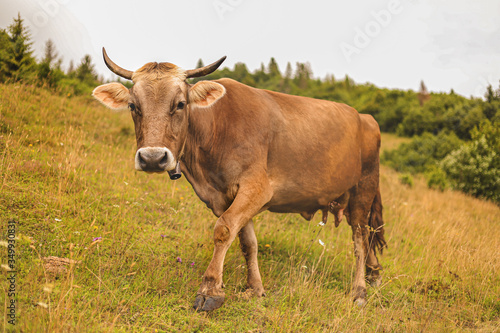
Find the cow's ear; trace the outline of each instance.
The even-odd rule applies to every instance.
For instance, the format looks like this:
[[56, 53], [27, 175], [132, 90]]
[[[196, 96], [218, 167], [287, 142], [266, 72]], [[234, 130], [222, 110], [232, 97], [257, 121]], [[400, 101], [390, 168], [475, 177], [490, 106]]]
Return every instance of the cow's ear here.
[[210, 81], [201, 81], [190, 87], [189, 94], [189, 103], [198, 107], [208, 107], [214, 104], [218, 100], [225, 95], [226, 91], [225, 87], [218, 83]]
[[127, 109], [130, 99], [130, 95], [129, 91], [126, 87], [119, 83], [110, 83], [99, 86], [95, 88], [92, 94], [97, 100], [109, 108], [116, 110]]

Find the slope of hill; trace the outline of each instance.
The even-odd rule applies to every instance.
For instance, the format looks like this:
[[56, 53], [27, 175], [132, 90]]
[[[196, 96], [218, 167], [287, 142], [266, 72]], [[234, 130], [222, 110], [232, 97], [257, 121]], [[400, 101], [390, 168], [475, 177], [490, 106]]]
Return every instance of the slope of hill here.
[[[166, 176], [135, 172], [132, 166], [136, 140], [129, 113], [112, 113], [87, 97], [62, 97], [32, 86], [0, 85], [0, 232], [5, 240], [9, 219], [17, 219], [16, 259], [17, 328], [23, 331], [205, 331], [209, 332], [278, 331], [438, 331], [469, 330], [492, 331], [500, 329], [500, 209], [493, 204], [450, 191], [441, 192], [429, 190], [423, 180], [417, 179], [413, 189], [399, 183], [397, 172], [382, 166], [381, 186], [388, 245], [382, 259], [384, 282], [379, 289], [369, 289], [367, 306], [361, 310], [354, 306], [347, 295], [354, 271], [354, 257], [350, 231], [345, 221], [336, 229], [331, 221], [324, 227], [318, 226], [319, 216], [309, 223], [297, 215], [263, 213], [256, 218], [260, 265], [267, 296], [261, 300], [245, 296], [246, 271], [243, 258], [236, 243], [231, 248], [225, 262], [226, 305], [210, 314], [192, 312], [191, 305], [212, 253], [212, 231], [216, 219], [198, 199], [185, 179], [173, 182]], [[8, 304], [7, 281], [2, 279], [1, 303]], [[1, 326], [9, 327], [6, 307], [1, 308]], [[0, 264], [7, 264], [7, 248], [1, 246]], [[384, 145], [395, 146], [394, 137], [384, 135]]]

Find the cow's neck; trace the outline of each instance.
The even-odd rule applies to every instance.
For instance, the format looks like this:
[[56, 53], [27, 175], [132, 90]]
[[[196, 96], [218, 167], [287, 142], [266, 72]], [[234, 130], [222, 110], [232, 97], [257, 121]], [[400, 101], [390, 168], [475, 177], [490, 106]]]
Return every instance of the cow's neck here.
[[183, 150], [184, 150], [182, 159], [185, 163], [188, 170], [194, 171], [193, 169], [199, 166], [200, 162], [204, 162], [209, 157], [210, 153], [216, 133], [214, 112], [213, 112], [212, 108], [194, 109], [189, 110], [188, 121], [188, 128]]
[[190, 110], [189, 115], [189, 122], [186, 140], [185, 142], [184, 153], [181, 159], [181, 163], [182, 171], [188, 181], [192, 186], [199, 198], [206, 203], [208, 207], [212, 209], [216, 215], [220, 215], [222, 207], [220, 203], [220, 194], [211, 184], [208, 178], [210, 173], [217, 167], [214, 164], [218, 157], [214, 155], [221, 152], [213, 151], [213, 145], [217, 135], [217, 129], [214, 112], [214, 108], [198, 109]]

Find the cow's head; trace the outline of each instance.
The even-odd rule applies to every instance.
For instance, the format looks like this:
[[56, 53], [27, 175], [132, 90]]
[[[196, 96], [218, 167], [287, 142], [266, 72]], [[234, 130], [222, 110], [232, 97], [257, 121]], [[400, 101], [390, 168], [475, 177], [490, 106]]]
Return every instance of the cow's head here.
[[137, 145], [137, 151], [135, 157], [135, 168], [141, 171], [156, 172], [171, 171], [175, 169], [183, 151], [187, 135], [189, 111], [192, 107], [209, 107], [225, 94], [225, 88], [220, 84], [209, 81], [201, 81], [193, 85], [187, 83], [186, 79], [208, 75], [217, 69], [227, 57], [224, 57], [214, 63], [204, 67], [192, 70], [184, 70], [170, 63], [148, 63], [134, 72], [121, 68], [110, 60], [103, 47], [103, 57], [108, 68], [114, 73], [128, 80], [132, 80], [134, 84], [132, 88], [128, 89], [120, 83], [111, 83], [102, 85], [94, 89], [93, 96], [106, 106], [114, 110], [125, 109], [130, 109], [135, 126]]

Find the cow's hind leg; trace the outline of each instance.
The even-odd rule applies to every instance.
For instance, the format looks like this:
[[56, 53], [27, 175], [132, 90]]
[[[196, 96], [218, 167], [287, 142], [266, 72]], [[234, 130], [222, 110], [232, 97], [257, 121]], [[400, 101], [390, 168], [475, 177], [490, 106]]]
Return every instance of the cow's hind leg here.
[[[355, 188], [351, 189], [351, 196], [349, 202], [349, 223], [352, 227], [354, 246], [354, 251], [356, 259], [356, 270], [352, 288], [352, 296], [355, 303], [359, 306], [364, 306], [366, 303], [366, 295], [365, 266], [371, 258], [369, 239], [368, 217], [378, 184], [373, 184], [361, 181]], [[373, 189], [373, 185], [376, 187]]]
[[255, 234], [252, 220], [250, 220], [246, 226], [242, 228], [239, 234], [240, 244], [241, 249], [244, 256], [246, 260], [248, 273], [247, 278], [247, 287], [251, 290], [253, 294], [260, 297], [264, 295], [264, 290], [259, 269], [257, 256], [258, 252], [258, 246], [257, 239]]
[[370, 231], [369, 240], [369, 249], [366, 264], [366, 277], [371, 286], [376, 287], [380, 286], [382, 278], [380, 273], [382, 268], [376, 255], [377, 248], [381, 254], [386, 244], [384, 236], [384, 224], [382, 214], [382, 203], [379, 189], [371, 206], [370, 216], [368, 222], [368, 227]]
[[381, 283], [382, 279], [380, 272], [381, 272], [382, 268], [378, 261], [375, 250], [374, 248], [370, 248], [368, 252], [367, 258], [366, 261], [366, 279], [372, 287], [379, 287]]
[[[352, 227], [354, 246], [354, 251], [356, 259], [356, 268], [355, 275], [352, 287], [352, 296], [354, 301], [357, 305], [362, 306], [366, 303], [366, 293], [365, 270], [365, 264], [367, 256], [367, 234], [366, 229], [364, 225], [360, 223], [353, 223]], [[353, 216], [353, 221], [356, 214], [352, 214]]]

